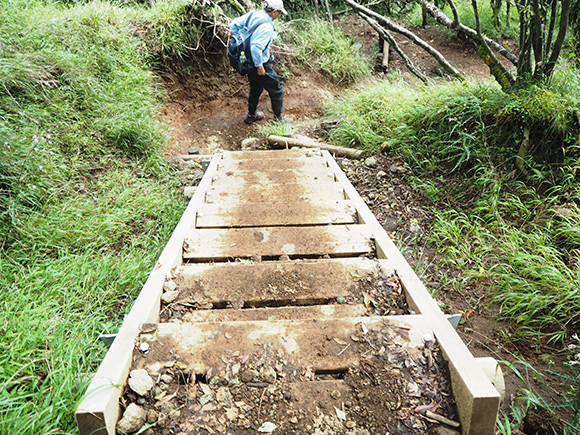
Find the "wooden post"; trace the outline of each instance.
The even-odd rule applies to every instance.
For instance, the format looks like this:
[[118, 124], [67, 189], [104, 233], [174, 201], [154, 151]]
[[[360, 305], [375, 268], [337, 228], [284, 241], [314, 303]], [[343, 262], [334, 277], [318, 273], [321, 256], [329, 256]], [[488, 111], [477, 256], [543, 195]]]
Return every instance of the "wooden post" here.
[[383, 40], [383, 57], [382, 64], [383, 68], [388, 69], [389, 59], [389, 45], [387, 41], [385, 40]]

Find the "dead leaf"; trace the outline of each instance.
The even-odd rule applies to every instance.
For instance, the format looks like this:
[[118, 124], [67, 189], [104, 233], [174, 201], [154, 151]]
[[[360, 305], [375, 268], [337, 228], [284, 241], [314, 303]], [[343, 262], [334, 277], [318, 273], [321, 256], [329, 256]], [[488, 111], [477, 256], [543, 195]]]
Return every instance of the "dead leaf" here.
[[270, 433], [274, 431], [277, 427], [274, 423], [269, 422], [265, 422], [258, 428], [258, 432], [265, 433]]
[[344, 345], [343, 346], [347, 344], [345, 341], [335, 337], [334, 340], [334, 341], [340, 345]]
[[228, 420], [232, 421], [237, 419], [239, 414], [237, 408], [233, 407], [231, 408], [225, 408], [226, 412], [226, 416]]
[[204, 394], [211, 395], [209, 396], [213, 395], [213, 390], [206, 384], [200, 383], [199, 385], [202, 390]]
[[177, 393], [176, 391], [175, 393], [174, 393], [170, 395], [165, 395], [165, 396], [160, 398], [156, 404], [155, 406], [160, 407], [164, 404], [167, 403], [175, 397], [176, 397]]
[[213, 411], [217, 409], [216, 405], [212, 403], [206, 403], [201, 409], [202, 413], [203, 412]]

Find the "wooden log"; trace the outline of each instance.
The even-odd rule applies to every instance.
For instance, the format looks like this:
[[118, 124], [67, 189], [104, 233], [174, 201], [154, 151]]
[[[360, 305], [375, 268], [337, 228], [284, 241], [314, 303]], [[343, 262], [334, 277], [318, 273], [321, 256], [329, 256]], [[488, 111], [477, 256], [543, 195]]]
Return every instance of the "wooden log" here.
[[383, 40], [383, 54], [382, 65], [384, 68], [388, 68], [389, 62], [389, 43], [385, 40]]
[[295, 147], [318, 148], [326, 150], [340, 156], [343, 156], [354, 159], [360, 159], [363, 155], [363, 151], [344, 147], [336, 146], [315, 141], [309, 138], [304, 137], [302, 138], [294, 138], [271, 135], [267, 139], [268, 143], [272, 145], [276, 145], [284, 147]]

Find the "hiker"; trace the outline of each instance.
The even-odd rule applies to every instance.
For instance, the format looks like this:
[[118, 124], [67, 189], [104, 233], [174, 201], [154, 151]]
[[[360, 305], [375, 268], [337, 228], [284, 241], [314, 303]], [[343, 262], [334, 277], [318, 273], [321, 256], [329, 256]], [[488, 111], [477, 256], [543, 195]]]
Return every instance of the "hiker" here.
[[286, 121], [283, 115], [283, 92], [282, 85], [272, 67], [273, 57], [270, 53], [270, 46], [276, 35], [273, 21], [279, 17], [280, 13], [287, 14], [283, 4], [283, 0], [265, 0], [262, 10], [249, 12], [233, 20], [230, 27], [233, 34], [245, 25], [249, 30], [260, 21], [264, 21], [253, 32], [250, 37], [250, 48], [252, 67], [248, 73], [250, 88], [248, 102], [248, 113], [244, 121], [249, 125], [264, 118], [264, 113], [257, 110], [259, 100], [264, 88], [268, 93], [270, 98], [275, 120]]

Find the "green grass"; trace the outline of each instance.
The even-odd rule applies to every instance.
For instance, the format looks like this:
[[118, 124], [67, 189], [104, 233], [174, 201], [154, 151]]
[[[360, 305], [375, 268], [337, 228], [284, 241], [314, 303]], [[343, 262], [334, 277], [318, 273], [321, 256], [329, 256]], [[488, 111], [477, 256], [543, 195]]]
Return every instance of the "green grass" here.
[[98, 341], [99, 334], [115, 332], [154, 264], [185, 206], [178, 194], [179, 183], [173, 178], [173, 171], [160, 157], [159, 150], [165, 139], [164, 127], [158, 121], [160, 98], [149, 62], [156, 54], [144, 49], [144, 40], [135, 35], [135, 22], [146, 22], [152, 11], [116, 7], [103, 1], [67, 7], [61, 4], [2, 0], [0, 8], [0, 72], [0, 304], [0, 434], [75, 433], [74, 410], [106, 350]]
[[316, 66], [336, 83], [345, 82], [349, 83], [370, 75], [371, 69], [371, 59], [367, 59], [362, 53], [360, 44], [356, 44], [354, 40], [340, 30], [339, 26], [334, 26], [322, 19], [315, 18], [307, 20], [295, 21], [290, 25], [283, 25], [280, 32], [284, 40], [293, 43], [293, 56], [310, 67]]
[[[449, 211], [437, 211], [430, 240], [445, 255], [446, 261], [476, 274], [482, 267], [494, 279], [497, 302], [501, 303], [503, 316], [515, 320], [522, 336], [537, 335], [548, 334], [549, 340], [562, 340], [567, 336], [569, 328], [580, 320], [571, 315], [580, 307], [577, 259], [580, 237], [576, 201], [580, 191], [572, 176], [578, 157], [577, 147], [578, 125], [570, 121], [569, 113], [579, 109], [578, 100], [549, 89], [536, 89], [517, 96], [506, 96], [496, 85], [479, 83], [443, 84], [423, 89], [413, 89], [401, 83], [378, 82], [358, 90], [331, 104], [327, 112], [344, 120], [340, 127], [331, 133], [332, 142], [348, 146], [357, 145], [373, 152], [382, 148], [395, 152], [409, 164], [427, 197], [453, 199], [466, 207], [460, 211], [449, 202]], [[516, 124], [531, 126], [539, 143], [526, 159], [531, 174], [527, 183], [519, 180], [514, 165], [522, 133]], [[517, 122], [504, 120], [505, 112], [514, 112], [516, 107], [518, 115]], [[568, 217], [557, 217], [558, 206], [569, 211]]]

